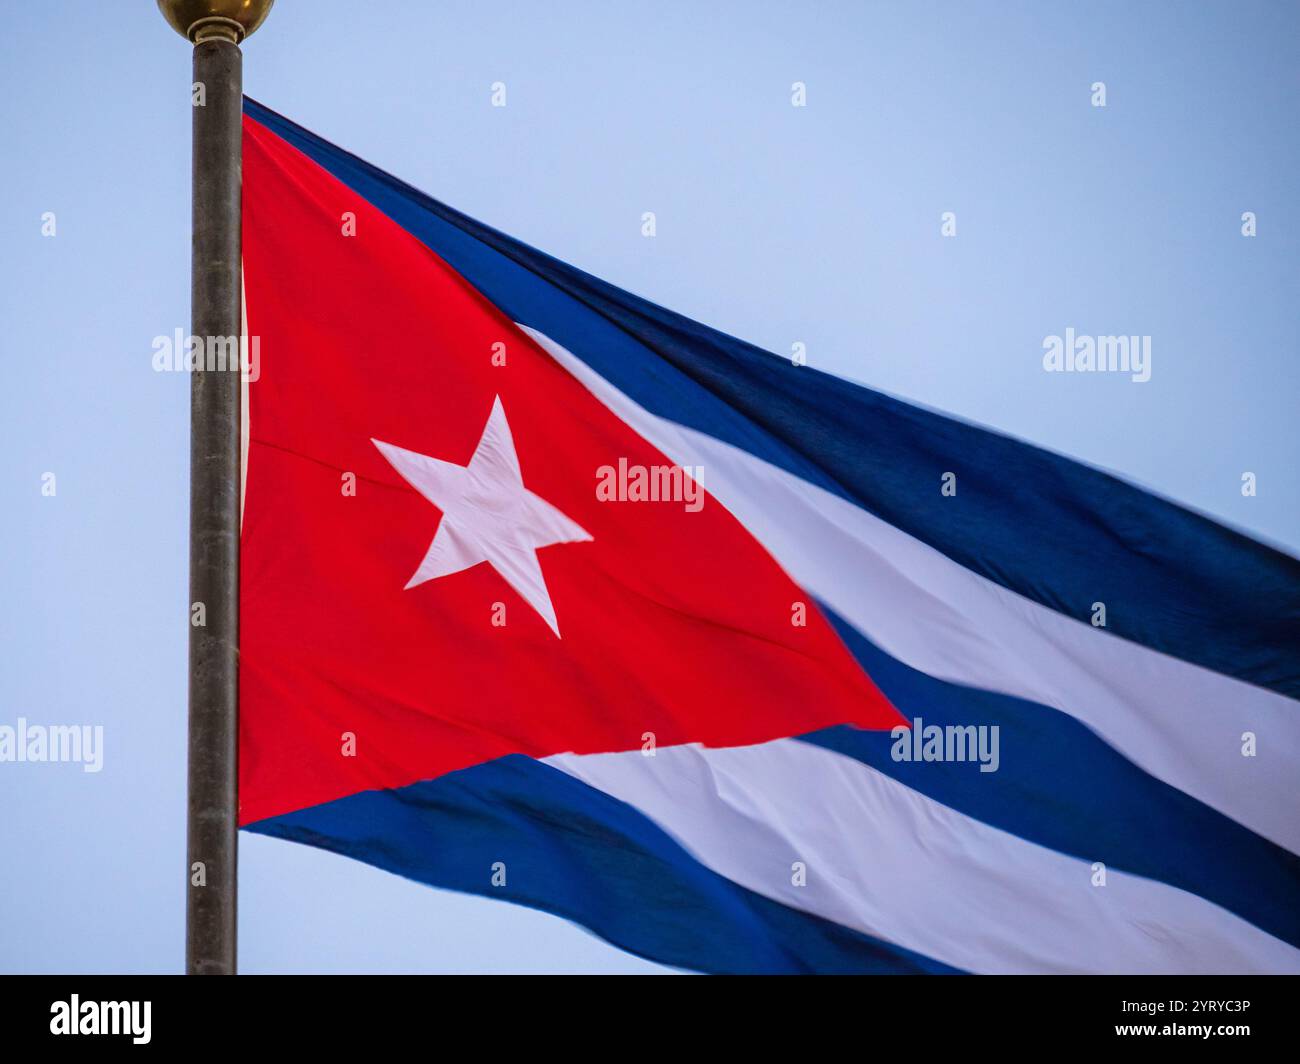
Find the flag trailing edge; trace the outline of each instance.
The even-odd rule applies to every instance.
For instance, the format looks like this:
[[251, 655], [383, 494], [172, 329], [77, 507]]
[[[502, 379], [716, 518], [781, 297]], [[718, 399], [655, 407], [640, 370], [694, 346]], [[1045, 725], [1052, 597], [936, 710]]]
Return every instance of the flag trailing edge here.
[[[261, 378], [249, 391], [249, 442], [241, 575], [241, 821], [248, 829], [330, 849], [426, 883], [510, 900], [567, 916], [621, 947], [674, 966], [709, 971], [1300, 971], [1300, 718], [1300, 562], [1099, 470], [777, 358], [608, 285], [455, 212], [246, 99], [243, 239], [249, 330], [261, 338]], [[598, 499], [600, 467], [697, 470], [703, 507]], [[895, 728], [921, 719], [947, 734], [1000, 735], [998, 761], [900, 759]], [[1108, 627], [1088, 623], [1096, 601], [1107, 603]], [[956, 497], [937, 490], [946, 471], [960, 479]]]

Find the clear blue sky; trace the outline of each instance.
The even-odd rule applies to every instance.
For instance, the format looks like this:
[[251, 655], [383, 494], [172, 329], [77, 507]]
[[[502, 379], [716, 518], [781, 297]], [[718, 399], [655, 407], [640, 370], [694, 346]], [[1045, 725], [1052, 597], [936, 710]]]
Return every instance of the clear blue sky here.
[[[244, 50], [247, 93], [458, 208], [629, 289], [782, 354], [802, 340], [813, 365], [1018, 435], [1110, 469], [1281, 545], [1300, 551], [1297, 239], [1300, 5], [1293, 3], [940, 3], [786, 2], [522, 3], [283, 0]], [[151, 370], [152, 338], [188, 326], [190, 53], [147, 0], [106, 4], [54, 0], [7, 5], [0, 45], [0, 214], [3, 329], [0, 721], [103, 724], [106, 765], [95, 775], [69, 765], [0, 765], [0, 971], [179, 971], [183, 957], [188, 381]], [[331, 855], [258, 836], [242, 839], [241, 958], [244, 971], [653, 971], [558, 919], [501, 904], [427, 889]], [[1043, 373], [1042, 338], [1065, 331], [1152, 336], [1152, 380]], [[641, 238], [640, 215], [655, 210], [659, 236]], [[957, 237], [940, 237], [941, 212], [957, 213]], [[789, 105], [793, 81], [807, 83], [807, 108]], [[1257, 213], [1258, 237], [1240, 235], [1242, 211]], [[1258, 474], [1258, 496], [1241, 497], [1242, 471]], [[494, 81], [506, 82], [508, 107], [489, 106]], [[1092, 82], [1106, 82], [1107, 107], [1090, 106]], [[57, 496], [41, 496], [42, 473], [57, 474]], [[40, 235], [45, 211], [56, 213], [57, 237]]]

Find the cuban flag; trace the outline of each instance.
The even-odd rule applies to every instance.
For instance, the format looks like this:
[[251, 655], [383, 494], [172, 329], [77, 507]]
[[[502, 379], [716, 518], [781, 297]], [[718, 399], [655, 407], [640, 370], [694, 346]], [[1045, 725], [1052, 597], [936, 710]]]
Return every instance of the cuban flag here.
[[1300, 562], [1108, 473], [779, 358], [620, 290], [452, 210], [252, 101], [246, 101], [243, 158], [245, 312], [259, 371], [247, 391], [241, 578], [240, 824], [249, 830], [330, 850], [424, 883], [535, 907], [575, 921], [618, 947], [675, 967], [714, 973], [1300, 972]]

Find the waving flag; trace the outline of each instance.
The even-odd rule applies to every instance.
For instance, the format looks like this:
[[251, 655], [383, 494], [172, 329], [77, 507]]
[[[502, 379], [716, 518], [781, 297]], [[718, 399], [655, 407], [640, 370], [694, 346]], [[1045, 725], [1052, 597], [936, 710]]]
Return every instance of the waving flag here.
[[426, 883], [558, 912], [624, 949], [677, 967], [714, 972], [1300, 972], [1300, 562], [1096, 469], [783, 360], [619, 290], [451, 210], [251, 101], [245, 104], [243, 253], [248, 331], [258, 341], [259, 378], [249, 386], [241, 582], [241, 823], [250, 830], [329, 849]]

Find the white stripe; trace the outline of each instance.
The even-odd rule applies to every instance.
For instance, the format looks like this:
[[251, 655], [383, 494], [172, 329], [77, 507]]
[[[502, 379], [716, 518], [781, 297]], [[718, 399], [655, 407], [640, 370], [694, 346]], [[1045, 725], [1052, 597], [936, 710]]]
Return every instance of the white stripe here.
[[[1084, 722], [1138, 766], [1295, 853], [1300, 850], [1300, 707], [1295, 701], [1126, 640], [1038, 604], [963, 567], [935, 549], [843, 499], [731, 445], [647, 412], [564, 348], [534, 330], [520, 326], [618, 416], [677, 464], [702, 467], [698, 478], [709, 494], [734, 514], [800, 584], [893, 657], [926, 674], [957, 683], [1013, 695], [1056, 708]], [[1245, 732], [1257, 736], [1257, 757], [1241, 756]]]
[[[1181, 889], [1111, 869], [1103, 886], [1093, 886], [1093, 866], [967, 817], [848, 757], [789, 738], [746, 748], [705, 749], [695, 745], [661, 748], [650, 758], [637, 751], [590, 755], [561, 754], [546, 759], [550, 764], [638, 809], [661, 826], [707, 867], [756, 893], [972, 972], [995, 973], [1300, 972], [1300, 952], [1222, 908]], [[792, 883], [794, 861], [805, 864], [806, 885]]]

